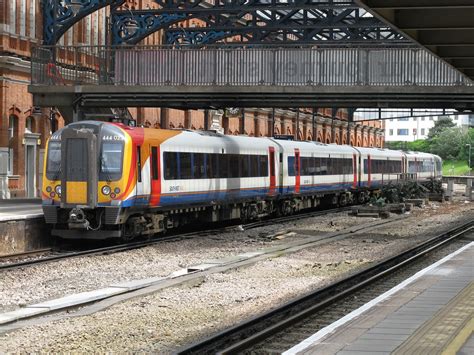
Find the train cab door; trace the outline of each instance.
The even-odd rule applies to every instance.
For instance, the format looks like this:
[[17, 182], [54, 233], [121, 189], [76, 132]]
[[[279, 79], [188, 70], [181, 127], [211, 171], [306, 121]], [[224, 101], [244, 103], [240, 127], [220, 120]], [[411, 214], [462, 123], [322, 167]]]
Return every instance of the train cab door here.
[[61, 165], [64, 169], [61, 175], [61, 207], [65, 208], [78, 206], [86, 206], [93, 209], [97, 203], [97, 183], [98, 179], [97, 168], [97, 138], [95, 134], [89, 130], [83, 129], [79, 130], [70, 128], [65, 128], [62, 133], [61, 156]]
[[296, 147], [295, 152], [295, 193], [300, 193], [301, 177], [300, 179], [301, 174], [301, 170], [300, 151]]
[[276, 190], [276, 177], [275, 156], [275, 148], [273, 147], [269, 147], [269, 165], [270, 181], [269, 192], [270, 194], [274, 194]]
[[155, 146], [151, 146], [150, 152], [151, 166], [151, 184], [150, 189], [151, 187], [150, 198], [150, 206], [158, 206], [160, 201], [161, 189], [161, 183], [160, 160], [160, 148]]

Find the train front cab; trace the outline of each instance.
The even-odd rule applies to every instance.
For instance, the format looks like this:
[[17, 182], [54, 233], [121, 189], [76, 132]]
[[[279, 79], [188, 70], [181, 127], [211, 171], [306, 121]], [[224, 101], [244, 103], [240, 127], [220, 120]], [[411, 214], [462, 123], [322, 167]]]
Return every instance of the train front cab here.
[[116, 126], [99, 122], [84, 122], [72, 124], [55, 133], [48, 142], [44, 166], [43, 193], [43, 210], [46, 223], [55, 225], [51, 234], [66, 238], [102, 239], [108, 237], [120, 237], [121, 233], [120, 226], [126, 217], [123, 212], [122, 202], [132, 187], [127, 185], [129, 175], [125, 173], [130, 171], [129, 163], [131, 159], [130, 149], [125, 148], [131, 144], [130, 138], [123, 130]]

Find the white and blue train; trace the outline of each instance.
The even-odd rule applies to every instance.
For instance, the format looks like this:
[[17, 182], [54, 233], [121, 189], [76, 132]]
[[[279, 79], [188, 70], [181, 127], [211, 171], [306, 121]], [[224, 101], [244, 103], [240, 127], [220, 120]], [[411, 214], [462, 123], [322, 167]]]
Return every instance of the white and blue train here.
[[[304, 209], [316, 207], [324, 201], [340, 205], [366, 201], [384, 185], [441, 178], [441, 160], [438, 156], [424, 153], [394, 151], [385, 149], [353, 147], [349, 146], [240, 136], [230, 136], [209, 132], [152, 129], [126, 126], [118, 123], [86, 122], [70, 124], [55, 134], [48, 145], [43, 192], [43, 206], [46, 222], [56, 225], [52, 233], [67, 238], [104, 238], [115, 237], [130, 238], [143, 234], [152, 234], [195, 221], [213, 222], [234, 219], [250, 220], [271, 215], [288, 215]], [[84, 153], [76, 152], [80, 138], [84, 140]]]

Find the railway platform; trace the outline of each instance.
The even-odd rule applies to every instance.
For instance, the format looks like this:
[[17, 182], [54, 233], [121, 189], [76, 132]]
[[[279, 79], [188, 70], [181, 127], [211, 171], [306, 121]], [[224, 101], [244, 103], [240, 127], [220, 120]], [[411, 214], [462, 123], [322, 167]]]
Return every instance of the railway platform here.
[[287, 351], [283, 354], [332, 354], [345, 355], [378, 354], [474, 354], [474, 242], [471, 243], [419, 272], [395, 287], [311, 336]]
[[0, 255], [22, 252], [49, 246], [50, 240], [49, 227], [44, 223], [42, 207], [40, 199], [13, 199], [9, 200], [0, 200]]

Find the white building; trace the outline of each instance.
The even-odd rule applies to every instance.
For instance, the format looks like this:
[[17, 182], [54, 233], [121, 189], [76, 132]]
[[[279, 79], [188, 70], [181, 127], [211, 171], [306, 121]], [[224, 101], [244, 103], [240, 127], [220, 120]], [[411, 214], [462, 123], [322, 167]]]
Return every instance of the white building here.
[[[433, 117], [420, 117], [385, 119], [385, 142], [391, 142], [395, 141], [412, 142], [421, 139], [426, 139], [430, 129], [434, 126], [434, 124], [441, 116], [437, 116]], [[450, 117], [454, 123], [461, 127], [474, 127], [474, 115], [451, 115], [447, 117]]]

